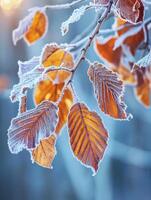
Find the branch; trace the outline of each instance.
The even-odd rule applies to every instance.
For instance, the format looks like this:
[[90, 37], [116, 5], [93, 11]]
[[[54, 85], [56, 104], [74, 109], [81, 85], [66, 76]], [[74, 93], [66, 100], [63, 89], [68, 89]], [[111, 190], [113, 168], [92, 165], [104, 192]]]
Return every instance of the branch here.
[[91, 44], [93, 41], [93, 40], [95, 37], [99, 32], [101, 26], [104, 21], [108, 16], [111, 11], [112, 3], [113, 5], [113, 0], [110, 0], [108, 7], [106, 8], [103, 14], [102, 14], [100, 19], [99, 19], [95, 28], [91, 35], [90, 35], [88, 40], [85, 45], [85, 47], [81, 50], [81, 54], [78, 60], [77, 61], [76, 66], [75, 64], [74, 70], [72, 74], [72, 76], [70, 80], [67, 82], [71, 82], [73, 78], [75, 72], [81, 63], [83, 59], [84, 61], [85, 57], [85, 56], [87, 52], [87, 51], [91, 45]]
[[45, 9], [49, 9], [58, 10], [65, 9], [69, 9], [76, 5], [77, 4], [84, 2], [86, 1], [84, 0], [76, 0], [70, 3], [55, 5], [48, 5], [43, 8]]
[[[91, 45], [91, 44], [93, 41], [96, 35], [98, 34], [102, 24], [106, 18], [107, 18], [111, 11], [112, 3], [113, 5], [113, 0], [110, 0], [110, 1], [107, 7], [104, 12], [100, 17], [93, 32], [92, 33], [89, 37], [87, 43], [86, 41], [85, 47], [81, 50], [81, 54], [79, 58], [78, 58], [74, 68], [71, 72], [72, 72], [72, 75], [71, 76], [65, 84], [62, 91], [62, 93], [63, 95], [65, 90], [69, 84], [72, 84], [72, 81], [75, 73], [78, 68], [83, 60], [84, 60], [86, 55], [87, 51]], [[58, 101], [57, 104], [61, 100], [62, 96], [62, 94]]]

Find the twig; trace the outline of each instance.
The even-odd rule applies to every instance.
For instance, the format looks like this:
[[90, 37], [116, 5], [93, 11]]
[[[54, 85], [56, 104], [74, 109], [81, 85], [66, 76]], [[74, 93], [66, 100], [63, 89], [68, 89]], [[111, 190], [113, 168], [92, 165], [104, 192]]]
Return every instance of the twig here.
[[84, 2], [86, 1], [84, 0], [76, 0], [70, 3], [55, 5], [48, 5], [43, 8], [46, 9], [51, 9], [56, 10], [67, 9], [71, 8], [77, 4]]

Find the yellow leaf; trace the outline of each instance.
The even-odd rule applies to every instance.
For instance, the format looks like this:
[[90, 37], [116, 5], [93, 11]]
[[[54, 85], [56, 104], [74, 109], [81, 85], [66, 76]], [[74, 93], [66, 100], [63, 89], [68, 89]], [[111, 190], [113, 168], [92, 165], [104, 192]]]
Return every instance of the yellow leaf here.
[[46, 13], [40, 12], [42, 11], [37, 11], [35, 14], [31, 24], [24, 36], [25, 40], [30, 44], [34, 43], [36, 41], [43, 36], [47, 29], [47, 18], [45, 14]]
[[[64, 67], [70, 69], [72, 69], [74, 67], [74, 63], [73, 58], [71, 54], [65, 50], [60, 48], [58, 45], [54, 44], [49, 44], [51, 45], [46, 45], [42, 54], [42, 63], [45, 68], [50, 67]], [[64, 70], [60, 70], [58, 71], [56, 70], [48, 73], [48, 78], [49, 76], [50, 80], [55, 82], [56, 83], [60, 83], [65, 81], [71, 74], [70, 72]]]
[[39, 165], [46, 168], [51, 168], [52, 163], [56, 154], [55, 143], [56, 143], [56, 139], [55, 135], [51, 135], [50, 137], [41, 141], [37, 148], [32, 151], [32, 160], [38, 164]]

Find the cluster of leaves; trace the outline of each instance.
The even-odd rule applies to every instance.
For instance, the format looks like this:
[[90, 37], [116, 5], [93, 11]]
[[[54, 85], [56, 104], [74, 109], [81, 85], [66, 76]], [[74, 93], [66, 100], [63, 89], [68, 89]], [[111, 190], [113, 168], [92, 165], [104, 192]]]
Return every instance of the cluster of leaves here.
[[[28, 16], [21, 21], [18, 27], [13, 33], [13, 41], [15, 45], [22, 37], [28, 44], [32, 44], [45, 35], [48, 27], [48, 21], [46, 11], [53, 9], [57, 10], [71, 8], [82, 3], [81, 7], [75, 9], [67, 21], [63, 22], [61, 26], [61, 30], [63, 35], [69, 31], [69, 25], [79, 20], [88, 9], [95, 9], [99, 16], [98, 20], [94, 23], [94, 31], [91, 25], [89, 32], [79, 35], [75, 40], [69, 44], [60, 44], [53, 43], [45, 45], [39, 57], [34, 57], [30, 60], [25, 62], [18, 61], [19, 69], [19, 83], [12, 88], [11, 97], [12, 102], [19, 101], [19, 112], [17, 117], [12, 120], [8, 133], [8, 142], [9, 148], [12, 153], [17, 153], [25, 149], [29, 151], [31, 155], [32, 161], [44, 167], [50, 168], [53, 160], [56, 154], [55, 144], [65, 124], [67, 123], [71, 148], [76, 158], [84, 165], [92, 168], [95, 174], [99, 168], [99, 163], [103, 156], [107, 145], [108, 133], [100, 117], [97, 113], [92, 111], [83, 103], [79, 102], [76, 97], [76, 93], [73, 87], [73, 80], [75, 72], [83, 60], [87, 61], [89, 65], [88, 72], [89, 78], [93, 85], [95, 94], [100, 110], [114, 119], [125, 120], [129, 120], [131, 115], [127, 113], [124, 101], [124, 85], [129, 84], [135, 88], [136, 95], [141, 103], [148, 107], [151, 107], [150, 91], [151, 93], [151, 54], [149, 42], [149, 29], [150, 19], [145, 19], [145, 10], [142, 0], [96, 0], [90, 1], [87, 5], [85, 0], [77, 0], [67, 4], [41, 7], [30, 9]], [[85, 54], [93, 42], [95, 51], [104, 63], [95, 62], [91, 63]], [[30, 110], [26, 110], [27, 90], [34, 88], [34, 100], [36, 107]], [[101, 29], [101, 24], [107, 20], [112, 12], [115, 20], [112, 29], [106, 30]], [[106, 38], [102, 37], [103, 31], [106, 33], [115, 33]], [[74, 53], [78, 48], [79, 56], [75, 59]], [[137, 61], [136, 60], [140, 54], [146, 55]]]

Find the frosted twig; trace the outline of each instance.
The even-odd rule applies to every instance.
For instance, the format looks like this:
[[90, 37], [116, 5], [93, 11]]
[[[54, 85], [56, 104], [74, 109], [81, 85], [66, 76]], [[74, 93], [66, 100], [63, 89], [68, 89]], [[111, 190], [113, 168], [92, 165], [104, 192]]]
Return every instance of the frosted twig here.
[[76, 5], [77, 4], [84, 2], [86, 1], [84, 0], [76, 0], [70, 3], [63, 4], [53, 5], [47, 5], [43, 8], [47, 9], [58, 10], [65, 9], [69, 9]]

